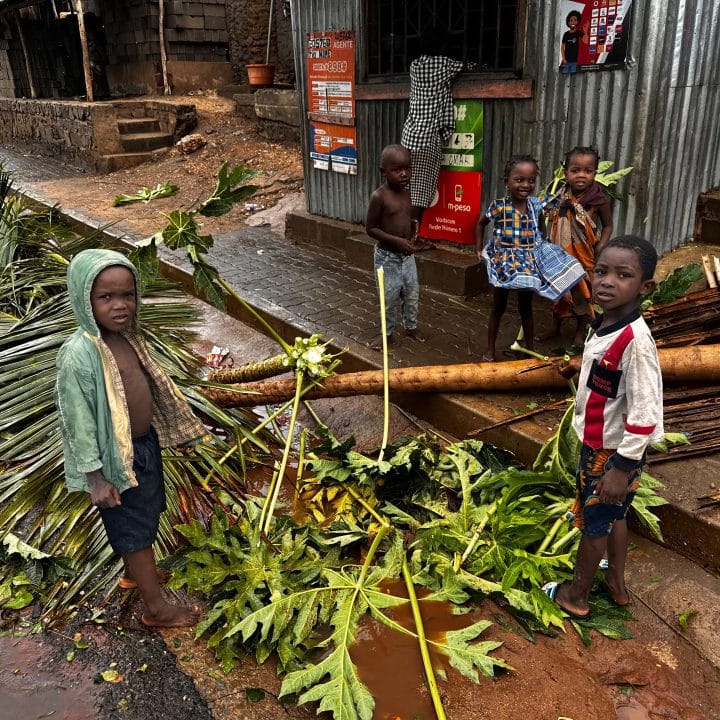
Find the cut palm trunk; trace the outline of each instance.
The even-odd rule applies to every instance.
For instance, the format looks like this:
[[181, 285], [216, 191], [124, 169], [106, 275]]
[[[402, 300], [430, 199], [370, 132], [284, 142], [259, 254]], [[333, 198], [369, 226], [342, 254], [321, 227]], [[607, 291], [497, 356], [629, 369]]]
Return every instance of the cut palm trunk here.
[[[561, 389], [568, 386], [555, 367], [561, 363], [561, 357], [547, 363], [530, 360], [405, 368], [394, 368], [389, 371], [390, 392], [493, 392], [529, 389]], [[700, 345], [691, 347], [662, 349], [658, 351], [663, 377], [666, 384], [681, 382], [720, 382], [720, 345]], [[202, 392], [213, 401], [224, 407], [254, 406], [279, 403], [292, 398], [295, 393], [295, 379], [249, 383], [229, 389], [203, 388]], [[383, 392], [383, 371], [372, 370], [334, 376], [328, 378], [306, 395], [304, 399], [363, 395], [377, 395]]]
[[287, 354], [282, 354], [257, 362], [250, 362], [239, 367], [215, 369], [211, 370], [208, 377], [208, 381], [226, 384], [241, 383], [245, 383], [259, 380], [283, 374], [289, 371], [288, 365], [286, 364]]

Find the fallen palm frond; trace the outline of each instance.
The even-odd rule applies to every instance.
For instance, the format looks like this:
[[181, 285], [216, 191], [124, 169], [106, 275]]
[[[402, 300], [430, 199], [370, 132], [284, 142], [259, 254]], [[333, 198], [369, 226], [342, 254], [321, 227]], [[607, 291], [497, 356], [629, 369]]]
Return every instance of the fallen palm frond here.
[[[118, 560], [114, 560], [96, 510], [90, 506], [87, 493], [67, 493], [64, 486], [62, 451], [53, 397], [56, 352], [76, 326], [67, 295], [66, 274], [70, 258], [80, 250], [99, 245], [98, 236], [80, 237], [61, 224], [56, 210], [33, 213], [18, 198], [5, 197], [0, 210], [0, 255], [4, 261], [0, 276], [0, 537], [13, 532], [32, 546], [48, 554], [69, 557], [74, 577], [47, 590], [44, 612], [68, 606], [82, 594], [87, 601], [118, 572]], [[213, 443], [186, 457], [164, 450], [168, 508], [157, 543], [161, 556], [177, 546], [172, 525], [198, 517], [206, 522], [215, 504], [240, 504], [244, 496], [244, 471], [256, 452], [269, 452], [262, 435], [254, 433], [255, 419], [238, 411], [219, 408], [197, 390], [198, 361], [185, 346], [192, 336], [188, 328], [199, 318], [194, 307], [181, 301], [179, 291], [161, 278], [145, 286], [140, 315], [151, 353], [181, 387], [192, 407], [213, 430]]]
[[113, 202], [113, 206], [116, 207], [133, 203], [140, 202], [147, 203], [155, 199], [164, 198], [174, 195], [179, 188], [167, 180], [166, 182], [158, 183], [154, 188], [143, 187], [134, 195], [121, 194], [116, 196]]

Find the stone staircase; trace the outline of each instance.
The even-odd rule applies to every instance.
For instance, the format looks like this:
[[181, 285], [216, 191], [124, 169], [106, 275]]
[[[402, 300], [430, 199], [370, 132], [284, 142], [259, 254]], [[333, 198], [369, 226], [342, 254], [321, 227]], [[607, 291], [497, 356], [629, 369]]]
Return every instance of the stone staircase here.
[[173, 133], [163, 131], [160, 119], [146, 114], [146, 110], [141, 107], [130, 107], [126, 108], [118, 108], [117, 127], [121, 152], [103, 155], [101, 159], [101, 171], [109, 172], [138, 165], [152, 160], [154, 151], [164, 148], [172, 147], [174, 143]]

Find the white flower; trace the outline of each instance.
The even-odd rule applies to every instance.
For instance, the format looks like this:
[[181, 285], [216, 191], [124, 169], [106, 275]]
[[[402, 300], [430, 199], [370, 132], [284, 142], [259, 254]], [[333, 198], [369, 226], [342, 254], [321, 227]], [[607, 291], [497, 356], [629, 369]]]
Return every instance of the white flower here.
[[303, 359], [310, 365], [318, 365], [322, 363], [324, 358], [323, 347], [321, 346], [314, 346], [316, 347], [311, 347], [306, 350], [303, 355]]

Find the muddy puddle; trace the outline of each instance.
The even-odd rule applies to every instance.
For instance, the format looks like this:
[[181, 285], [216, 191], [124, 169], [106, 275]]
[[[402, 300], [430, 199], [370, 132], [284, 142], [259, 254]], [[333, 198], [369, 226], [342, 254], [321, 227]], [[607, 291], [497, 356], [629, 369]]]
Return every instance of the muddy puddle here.
[[[360, 678], [370, 691], [376, 702], [374, 716], [375, 720], [391, 720], [435, 717], [432, 701], [428, 692], [417, 639], [395, 630], [368, 616], [362, 621], [355, 643], [350, 649], [351, 658], [357, 667]], [[467, 627], [477, 619], [473, 613], [459, 615], [453, 613], [454, 606], [448, 602], [422, 600], [420, 607], [424, 628], [428, 642], [443, 640], [446, 632]], [[383, 611], [388, 617], [402, 626], [414, 632], [414, 625], [410, 603]], [[430, 645], [431, 660], [436, 673], [440, 670], [448, 673], [450, 669], [446, 656], [433, 650]], [[400, 580], [382, 584], [383, 591], [398, 597], [407, 597], [406, 587]], [[428, 592], [421, 588], [415, 588], [419, 599], [427, 596]]]
[[97, 686], [88, 678], [86, 673], [80, 675], [72, 671], [71, 663], [67, 663], [67, 668], [52, 659], [53, 647], [30, 637], [0, 637], [0, 720], [38, 720], [46, 718], [53, 720], [99, 720]]

